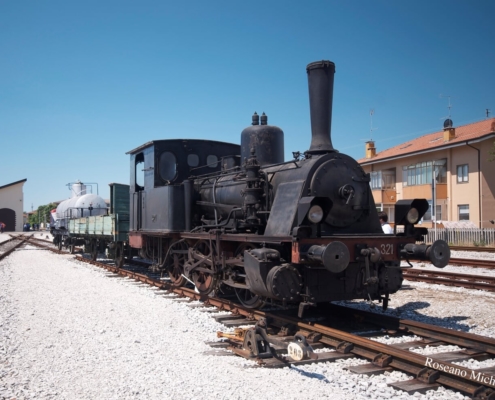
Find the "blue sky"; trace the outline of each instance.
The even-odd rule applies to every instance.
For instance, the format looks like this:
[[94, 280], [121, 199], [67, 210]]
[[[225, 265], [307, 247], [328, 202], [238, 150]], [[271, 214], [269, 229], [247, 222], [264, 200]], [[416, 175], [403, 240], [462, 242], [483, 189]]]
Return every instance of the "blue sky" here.
[[170, 138], [202, 138], [239, 143], [241, 131], [250, 124], [252, 112], [266, 112], [270, 123], [284, 129], [286, 160], [295, 151], [306, 151], [310, 144], [310, 128], [306, 65], [313, 61], [328, 59], [336, 63], [332, 132], [333, 146], [340, 151], [358, 159], [364, 156], [364, 142], [370, 139], [370, 109], [374, 109], [372, 137], [379, 151], [422, 135], [440, 130], [448, 111], [448, 95], [452, 104], [451, 114], [455, 127], [484, 119], [486, 107], [495, 115], [495, 2], [491, 0], [341, 1], [256, 1], [103, 1], [0, 1], [0, 186], [27, 178], [24, 188], [24, 207], [26, 211], [70, 195], [66, 184], [78, 180], [98, 183], [100, 195], [109, 198], [108, 182], [129, 183], [129, 160], [126, 152], [150, 140]]

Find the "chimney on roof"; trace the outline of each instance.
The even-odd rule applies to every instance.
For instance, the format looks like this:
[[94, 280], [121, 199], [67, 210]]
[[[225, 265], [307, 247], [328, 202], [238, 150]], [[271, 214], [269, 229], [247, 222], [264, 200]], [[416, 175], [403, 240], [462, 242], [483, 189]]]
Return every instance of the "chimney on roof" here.
[[446, 119], [444, 122], [444, 132], [443, 134], [444, 142], [448, 142], [454, 139], [455, 137], [455, 128], [453, 127], [453, 123], [451, 119]]
[[376, 156], [376, 153], [375, 142], [370, 140], [371, 141], [367, 141], [365, 145], [365, 157], [368, 159], [370, 159]]

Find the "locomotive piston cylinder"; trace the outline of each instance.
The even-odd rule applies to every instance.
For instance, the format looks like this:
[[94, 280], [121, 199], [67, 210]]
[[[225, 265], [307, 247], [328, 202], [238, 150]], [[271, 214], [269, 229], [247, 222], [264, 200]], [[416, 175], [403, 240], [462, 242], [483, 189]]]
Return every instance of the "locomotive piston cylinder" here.
[[437, 240], [431, 245], [410, 243], [405, 245], [401, 252], [401, 256], [406, 259], [413, 259], [430, 261], [433, 265], [439, 268], [445, 267], [448, 263], [450, 259], [450, 249], [448, 245], [445, 241], [441, 240]]
[[346, 245], [339, 241], [334, 241], [326, 246], [314, 245], [309, 248], [307, 255], [309, 259], [321, 262], [329, 272], [338, 273], [344, 271], [348, 267], [350, 260], [350, 254]]

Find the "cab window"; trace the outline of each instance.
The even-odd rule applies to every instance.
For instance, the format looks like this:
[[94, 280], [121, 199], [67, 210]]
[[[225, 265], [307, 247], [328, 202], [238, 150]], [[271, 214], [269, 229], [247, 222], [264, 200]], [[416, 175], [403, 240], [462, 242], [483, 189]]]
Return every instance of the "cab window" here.
[[208, 155], [207, 157], [206, 164], [211, 168], [216, 168], [218, 164], [218, 157], [215, 155]]
[[145, 154], [141, 153], [136, 155], [135, 160], [135, 181], [136, 185], [135, 190], [136, 192], [144, 189], [144, 155]]
[[159, 174], [162, 180], [170, 182], [174, 180], [176, 176], [177, 172], [177, 163], [176, 156], [171, 152], [165, 152], [160, 155], [159, 164]]
[[199, 156], [196, 154], [190, 154], [187, 156], [187, 160], [188, 166], [193, 167], [197, 167], [199, 164]]

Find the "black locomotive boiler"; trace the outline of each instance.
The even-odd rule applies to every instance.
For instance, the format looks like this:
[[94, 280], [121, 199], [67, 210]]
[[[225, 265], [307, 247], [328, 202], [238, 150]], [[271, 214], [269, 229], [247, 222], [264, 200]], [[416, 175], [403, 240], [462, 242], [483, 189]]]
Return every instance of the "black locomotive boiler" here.
[[232, 287], [241, 302], [248, 307], [256, 308], [269, 301], [283, 305], [291, 303], [299, 304], [300, 316], [307, 306], [335, 300], [361, 299], [382, 301], [386, 308], [390, 294], [400, 289], [402, 282], [401, 259], [426, 259], [443, 268], [449, 261], [450, 251], [445, 241], [437, 241], [432, 245], [418, 244], [427, 230], [414, 226], [428, 209], [427, 200], [419, 199], [398, 201], [395, 208], [395, 235], [385, 235], [382, 231], [369, 183], [370, 178], [355, 160], [333, 148], [330, 135], [335, 64], [329, 61], [319, 61], [307, 65], [312, 136], [310, 148], [304, 154], [294, 153], [294, 160], [284, 162], [283, 130], [267, 124], [267, 116], [254, 114], [252, 125], [241, 133], [241, 145], [214, 141], [177, 139], [151, 141], [129, 152], [131, 161], [129, 247], [143, 257], [153, 260], [155, 266], [167, 271], [173, 284], [179, 286], [192, 282], [202, 295]]

